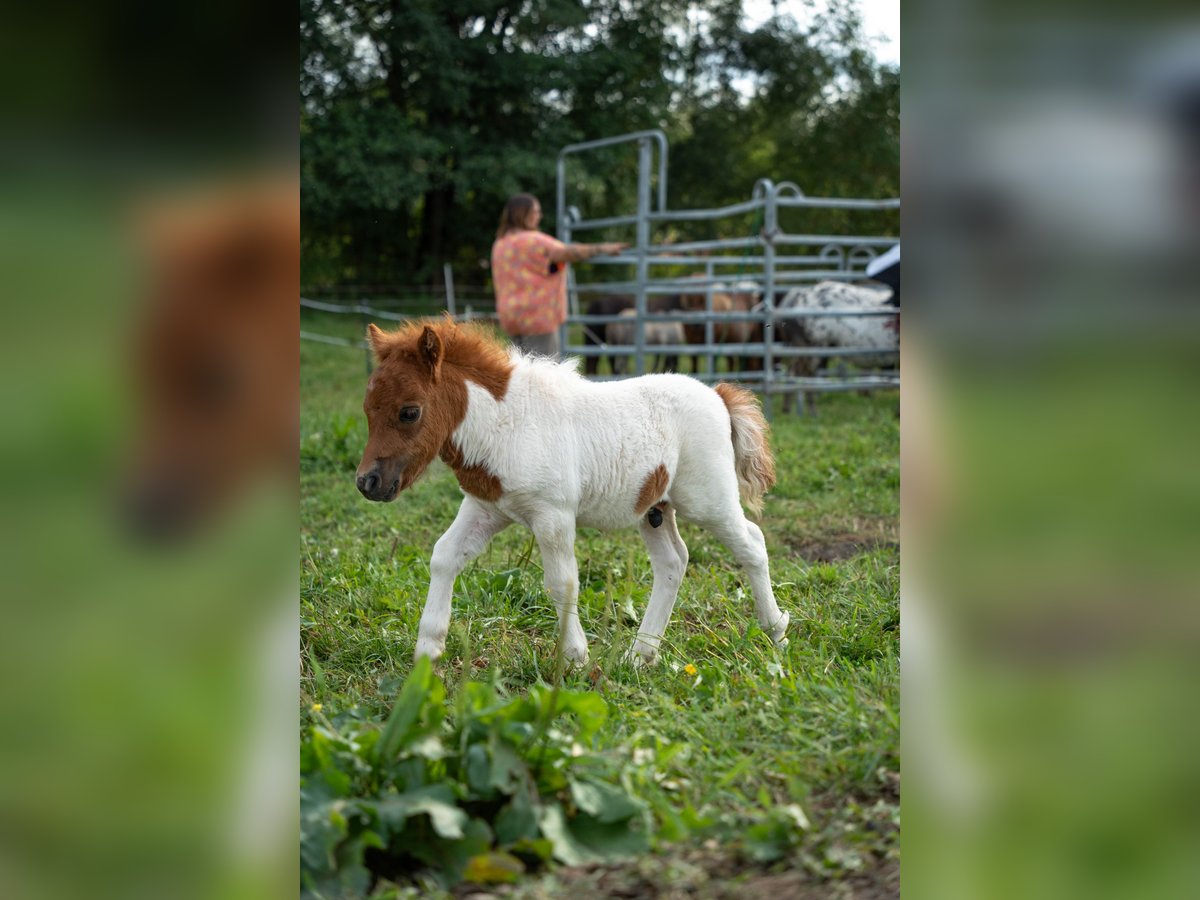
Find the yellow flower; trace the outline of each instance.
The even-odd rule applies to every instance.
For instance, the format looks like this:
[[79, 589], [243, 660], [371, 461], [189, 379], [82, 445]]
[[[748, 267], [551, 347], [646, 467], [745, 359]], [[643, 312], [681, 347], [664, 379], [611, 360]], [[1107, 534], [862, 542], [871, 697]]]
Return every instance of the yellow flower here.
[[311, 712], [320, 712], [324, 706], [321, 703], [315, 703], [311, 705]]
[[690, 663], [684, 666], [683, 672], [689, 676], [693, 676], [697, 674], [698, 670], [694, 665]]

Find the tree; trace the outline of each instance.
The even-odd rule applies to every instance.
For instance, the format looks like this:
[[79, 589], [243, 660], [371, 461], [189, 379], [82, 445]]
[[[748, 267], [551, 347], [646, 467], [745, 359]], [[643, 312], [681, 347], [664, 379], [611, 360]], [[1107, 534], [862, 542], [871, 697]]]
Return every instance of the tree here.
[[[493, 0], [301, 0], [302, 172], [305, 282], [436, 282], [444, 262], [473, 269], [487, 257], [500, 207], [508, 196], [521, 189], [540, 195], [552, 228], [556, 154], [568, 143], [654, 127], [664, 127], [671, 139], [671, 206], [696, 208], [742, 201], [758, 176], [800, 179], [807, 191], [883, 195], [898, 189], [898, 72], [881, 70], [867, 54], [853, 10], [838, 6], [806, 31], [788, 17], [776, 17], [755, 31], [743, 31], [740, 4], [713, 0], [529, 0], [515, 5]], [[635, 173], [633, 153], [615, 152], [571, 169], [572, 194], [582, 198], [591, 217], [630, 211]]]

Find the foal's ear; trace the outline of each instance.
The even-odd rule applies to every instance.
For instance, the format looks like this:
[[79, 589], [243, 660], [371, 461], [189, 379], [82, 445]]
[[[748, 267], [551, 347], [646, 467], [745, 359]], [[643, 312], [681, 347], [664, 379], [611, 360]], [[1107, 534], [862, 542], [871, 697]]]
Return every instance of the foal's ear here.
[[437, 383], [439, 376], [443, 353], [443, 345], [439, 334], [431, 327], [425, 326], [419, 340], [418, 344], [421, 356], [430, 370], [432, 382]]
[[389, 336], [375, 325], [376, 324], [370, 323], [367, 329], [367, 338], [377, 362], [381, 362], [393, 348], [392, 342], [389, 340]]

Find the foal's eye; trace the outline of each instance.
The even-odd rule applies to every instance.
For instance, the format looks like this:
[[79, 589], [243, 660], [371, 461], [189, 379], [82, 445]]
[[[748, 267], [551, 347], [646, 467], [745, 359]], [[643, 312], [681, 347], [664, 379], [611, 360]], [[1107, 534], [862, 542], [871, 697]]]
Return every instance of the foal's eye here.
[[418, 420], [421, 412], [420, 407], [414, 406], [411, 406], [400, 409], [399, 418], [402, 423], [412, 423]]

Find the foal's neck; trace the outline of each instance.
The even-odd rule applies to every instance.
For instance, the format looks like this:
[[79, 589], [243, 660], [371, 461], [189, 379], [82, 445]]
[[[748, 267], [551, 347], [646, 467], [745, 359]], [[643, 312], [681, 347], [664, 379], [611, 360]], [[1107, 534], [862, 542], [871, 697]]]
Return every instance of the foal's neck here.
[[498, 426], [500, 406], [507, 391], [507, 376], [499, 396], [489, 388], [468, 377], [463, 379], [466, 402], [463, 417], [442, 446], [440, 457], [453, 470], [461, 488], [469, 495], [493, 503], [501, 498], [504, 489], [498, 474], [500, 458], [508, 444], [508, 438]]
[[447, 360], [443, 375], [461, 383], [462, 388], [453, 392], [463, 405], [454, 417], [456, 421], [441, 450], [441, 458], [455, 470], [462, 482], [461, 469], [466, 466], [486, 465], [505, 450], [507, 441], [500, 435], [500, 408], [506, 398], [515, 367], [514, 362], [497, 347], [479, 348], [465, 358]]

